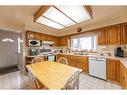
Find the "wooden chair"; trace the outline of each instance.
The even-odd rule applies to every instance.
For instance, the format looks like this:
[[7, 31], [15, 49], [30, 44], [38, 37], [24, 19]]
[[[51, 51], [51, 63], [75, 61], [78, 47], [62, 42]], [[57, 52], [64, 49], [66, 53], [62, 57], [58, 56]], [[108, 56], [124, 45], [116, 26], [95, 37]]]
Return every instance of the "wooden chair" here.
[[78, 70], [67, 82], [64, 88], [62, 89], [69, 90], [79, 89], [79, 76], [80, 72]]
[[37, 56], [39, 57], [35, 57], [32, 61], [32, 64], [39, 62], [44, 62], [44, 61], [41, 57]]
[[66, 58], [62, 57], [60, 57], [57, 62], [60, 63], [67, 65], [68, 65], [68, 62]]
[[35, 89], [40, 89], [40, 86], [38, 81], [34, 76], [30, 70], [30, 69], [27, 68], [28, 72], [28, 81], [30, 88]]

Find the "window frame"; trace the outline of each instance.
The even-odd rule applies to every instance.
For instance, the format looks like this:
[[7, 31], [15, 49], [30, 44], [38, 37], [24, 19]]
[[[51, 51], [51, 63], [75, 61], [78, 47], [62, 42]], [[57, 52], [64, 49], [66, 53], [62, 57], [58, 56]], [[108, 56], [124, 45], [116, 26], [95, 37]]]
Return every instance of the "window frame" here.
[[[92, 49], [93, 50], [97, 50], [97, 34], [87, 34], [89, 35], [84, 35], [72, 36], [71, 39], [71, 49], [73, 50], [77, 49], [78, 50], [91, 50]], [[92, 43], [91, 41], [92, 46], [91, 49], [82, 49], [80, 47], [80, 38], [87, 38], [88, 37], [92, 37]], [[74, 44], [73, 39], [77, 39], [77, 48], [73, 47], [73, 42]]]

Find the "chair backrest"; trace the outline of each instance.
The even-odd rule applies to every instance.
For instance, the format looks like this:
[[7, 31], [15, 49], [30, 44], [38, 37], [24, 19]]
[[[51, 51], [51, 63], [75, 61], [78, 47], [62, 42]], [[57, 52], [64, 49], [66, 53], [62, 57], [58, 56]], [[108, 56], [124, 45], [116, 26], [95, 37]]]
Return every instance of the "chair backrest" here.
[[57, 62], [67, 65], [68, 65], [68, 62], [66, 58], [62, 57], [60, 57]]
[[64, 88], [62, 89], [79, 89], [79, 76], [80, 72], [78, 70], [67, 82]]
[[39, 89], [40, 87], [40, 86], [37, 80], [34, 76], [30, 70], [30, 69], [27, 68], [28, 72], [28, 76], [29, 86], [33, 89]]
[[43, 62], [44, 61], [41, 57], [37, 56], [39, 57], [35, 57], [32, 61], [32, 64], [39, 62]]

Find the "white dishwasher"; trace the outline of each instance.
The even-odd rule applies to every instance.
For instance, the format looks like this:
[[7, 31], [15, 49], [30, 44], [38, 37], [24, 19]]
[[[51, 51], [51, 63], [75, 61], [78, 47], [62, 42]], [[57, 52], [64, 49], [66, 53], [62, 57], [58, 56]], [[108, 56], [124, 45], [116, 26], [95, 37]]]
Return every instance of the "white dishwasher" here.
[[92, 76], [106, 80], [106, 59], [104, 58], [90, 57], [89, 58], [89, 74]]

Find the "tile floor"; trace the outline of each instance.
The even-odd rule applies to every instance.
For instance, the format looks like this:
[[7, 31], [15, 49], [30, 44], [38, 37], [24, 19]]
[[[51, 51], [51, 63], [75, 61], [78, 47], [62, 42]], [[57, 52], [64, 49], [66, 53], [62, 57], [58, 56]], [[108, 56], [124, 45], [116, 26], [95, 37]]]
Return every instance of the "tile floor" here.
[[[7, 74], [1, 75], [0, 76], [0, 89], [30, 89], [28, 85], [28, 80], [26, 79], [28, 79], [27, 75], [22, 74], [18, 71], [10, 73]], [[121, 87], [119, 86], [106, 81], [95, 78], [87, 75], [81, 74], [80, 77], [80, 83], [79, 88], [83, 90], [84, 89], [90, 89], [88, 90], [93, 89], [121, 89]]]
[[92, 89], [96, 89], [94, 90], [98, 89], [102, 89], [100, 90], [108, 89], [106, 90], [110, 89], [108, 90], [113, 89], [121, 89], [121, 87], [115, 84], [111, 83], [107, 81], [96, 78], [83, 74], [81, 74], [79, 79], [80, 85], [79, 83], [79, 88], [83, 90], [84, 89], [89, 89], [87, 90]]

